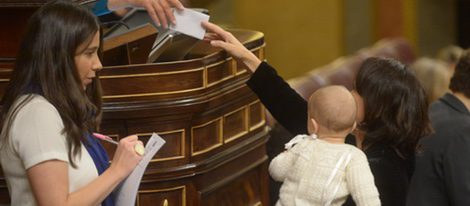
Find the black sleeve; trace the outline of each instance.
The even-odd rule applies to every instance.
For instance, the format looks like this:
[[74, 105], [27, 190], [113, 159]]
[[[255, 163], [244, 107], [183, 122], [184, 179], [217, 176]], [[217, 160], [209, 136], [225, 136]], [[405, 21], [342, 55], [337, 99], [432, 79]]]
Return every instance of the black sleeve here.
[[302, 134], [307, 134], [307, 121], [308, 117], [307, 112], [307, 102], [294, 90], [289, 86], [283, 78], [278, 75], [274, 68], [265, 62], [262, 62], [247, 83], [247, 84], [258, 96], [261, 101], [277, 121], [293, 135]]
[[466, 206], [470, 205], [470, 139], [468, 135], [470, 132], [468, 130], [466, 134], [461, 134], [452, 138], [445, 153], [443, 161], [444, 175], [446, 191], [450, 201], [450, 205], [459, 206]]

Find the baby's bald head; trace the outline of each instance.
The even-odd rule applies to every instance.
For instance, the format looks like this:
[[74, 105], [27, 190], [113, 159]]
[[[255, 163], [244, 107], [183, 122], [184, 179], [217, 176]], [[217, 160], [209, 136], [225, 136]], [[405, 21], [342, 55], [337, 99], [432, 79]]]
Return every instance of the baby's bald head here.
[[341, 86], [327, 86], [317, 90], [310, 96], [308, 104], [308, 108], [309, 118], [313, 118], [317, 123], [320, 126], [329, 130], [333, 132], [343, 132], [352, 128], [354, 124], [356, 117], [356, 109], [357, 111], [355, 100], [351, 94], [345, 87]]

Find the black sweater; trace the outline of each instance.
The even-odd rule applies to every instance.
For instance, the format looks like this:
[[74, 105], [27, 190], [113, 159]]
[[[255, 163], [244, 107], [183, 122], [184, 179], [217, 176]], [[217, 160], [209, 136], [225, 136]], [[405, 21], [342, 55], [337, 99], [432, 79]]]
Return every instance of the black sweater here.
[[[307, 134], [307, 102], [294, 90], [276, 73], [275, 69], [263, 61], [246, 84], [258, 95], [260, 100], [278, 122], [292, 134]], [[364, 152], [368, 159], [372, 174], [374, 175], [375, 183], [379, 191], [381, 202], [383, 206], [401, 206], [405, 205], [406, 197], [409, 181], [412, 171], [411, 162], [400, 157], [397, 154], [390, 146], [381, 144], [375, 144], [368, 147]], [[355, 205], [350, 197], [344, 205]], [[346, 141], [353, 142], [353, 136], [349, 135]]]

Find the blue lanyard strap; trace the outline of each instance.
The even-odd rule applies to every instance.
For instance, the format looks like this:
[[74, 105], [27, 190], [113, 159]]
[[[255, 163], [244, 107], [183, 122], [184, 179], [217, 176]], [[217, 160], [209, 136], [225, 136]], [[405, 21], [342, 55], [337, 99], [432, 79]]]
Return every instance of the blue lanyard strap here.
[[[88, 143], [84, 143], [84, 145], [93, 160], [94, 163], [98, 173], [100, 176], [109, 166], [109, 159], [107, 154], [105, 150], [99, 141], [91, 136], [90, 134], [87, 134], [87, 137]], [[103, 206], [114, 206], [115, 204], [114, 199], [115, 201], [115, 197], [114, 193], [112, 193], [106, 197], [101, 204]]]

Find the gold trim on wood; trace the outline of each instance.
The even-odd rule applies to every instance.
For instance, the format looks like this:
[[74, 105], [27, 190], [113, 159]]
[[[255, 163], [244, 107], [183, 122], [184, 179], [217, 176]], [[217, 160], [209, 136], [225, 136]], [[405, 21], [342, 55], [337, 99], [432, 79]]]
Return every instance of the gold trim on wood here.
[[[266, 120], [265, 119], [263, 106], [259, 100], [250, 103], [246, 105], [235, 110], [229, 112], [218, 118], [205, 123], [200, 125], [195, 126], [191, 128], [191, 152], [192, 156], [199, 155], [210, 151], [214, 149], [241, 137], [246, 134], [253, 130], [257, 129], [265, 125]], [[216, 121], [219, 121], [219, 131], [218, 136], [219, 143], [212, 146], [203, 150], [194, 153], [194, 129], [204, 127]], [[245, 110], [244, 118], [245, 118], [244, 125], [245, 123], [245, 131], [239, 133], [231, 137], [224, 139], [224, 132], [223, 128], [224, 124], [224, 118], [243, 109]], [[251, 112], [250, 107], [255, 104], [260, 104], [260, 108], [261, 122], [251, 127], [250, 126], [250, 116]]]
[[[252, 105], [256, 104], [260, 104], [261, 109], [260, 107], [261, 122], [253, 126], [249, 127], [249, 131], [251, 131], [259, 128], [265, 125], [266, 122], [265, 111], [263, 107], [263, 106], [259, 100], [258, 100], [254, 102], [253, 102], [248, 105], [249, 110], [250, 110], [249, 114], [251, 114], [251, 110], [250, 109]], [[249, 125], [251, 124], [249, 116], [248, 119]]]
[[139, 74], [117, 75], [106, 75], [100, 76], [100, 79], [105, 79], [128, 78], [146, 77], [151, 76], [158, 76], [175, 74], [188, 73], [202, 71], [202, 86], [189, 89], [173, 91], [159, 92], [142, 93], [134, 94], [111, 95], [103, 95], [103, 99], [123, 98], [134, 97], [156, 96], [161, 95], [177, 94], [190, 92], [194, 91], [198, 91], [206, 88], [207, 82], [207, 73], [205, 68], [203, 67], [202, 67], [194, 69], [181, 71], [163, 72], [151, 73]]
[[[263, 44], [263, 45], [249, 50], [254, 53], [255, 51], [259, 51], [258, 58], [263, 61], [264, 57], [264, 49], [265, 44]], [[235, 59], [232, 64], [232, 65], [234, 69], [235, 76], [237, 76], [245, 73], [248, 72], [248, 68], [246, 68], [242, 70], [239, 72], [237, 72], [238, 68], [237, 62]]]
[[203, 74], [203, 87], [206, 88], [207, 88], [208, 82], [209, 81], [208, 76], [208, 70], [205, 68], [204, 67]]
[[[154, 158], [149, 162], [159, 162], [173, 160], [180, 159], [184, 159], [185, 157], [185, 134], [185, 130], [183, 129], [179, 129], [177, 130], [172, 130], [160, 132], [154, 132], [158, 134], [158, 135], [162, 135], [176, 133], [181, 133], [180, 140], [181, 138], [180, 150], [181, 148], [181, 154], [183, 155], [170, 157], [162, 158]], [[138, 133], [137, 136], [141, 135], [146, 136], [150, 136], [154, 133]]]
[[234, 75], [232, 74], [228, 76], [217, 81], [215, 81], [207, 85], [207, 89], [209, 87], [211, 87], [215, 85], [220, 83], [221, 82], [225, 81], [234, 77]]
[[253, 205], [255, 206], [262, 206], [262, 205], [261, 201], [258, 201], [258, 202]]
[[[235, 72], [234, 74], [232, 67], [231, 69], [231, 74], [228, 76], [221, 79], [217, 81], [212, 82], [207, 84], [207, 87], [210, 87], [232, 78], [235, 77]], [[231, 63], [229, 62], [232, 58], [231, 57], [219, 62], [215, 63], [208, 66], [207, 67], [206, 71], [207, 73], [208, 69], [213, 67], [218, 66], [225, 63]], [[208, 75], [206, 79], [208, 80]]]
[[241, 75], [248, 72], [247, 69], [245, 69], [235, 74], [238, 75], [236, 76]]
[[[222, 117], [218, 117], [220, 118], [215, 119], [200, 125], [198, 125], [191, 127], [191, 152], [192, 156], [194, 156], [209, 152], [210, 151], [223, 145], [223, 132]], [[218, 121], [219, 130], [218, 135], [218, 143], [213, 145], [212, 146], [202, 150], [195, 152], [194, 151], [194, 129], [201, 128], [213, 123], [215, 122]]]
[[262, 121], [258, 124], [257, 124], [252, 127], [250, 127], [250, 131], [257, 129], [265, 125], [266, 122], [265, 121], [263, 117], [263, 121]]
[[[175, 74], [188, 73], [202, 70], [203, 86], [190, 89], [173, 91], [163, 92], [156, 92], [133, 94], [111, 95], [103, 95], [103, 99], [127, 98], [136, 97], [156, 96], [161, 95], [167, 95], [185, 93], [189, 92], [202, 90], [207, 88], [218, 84], [229, 79], [247, 72], [245, 69], [237, 73], [237, 62], [233, 58], [229, 57], [224, 60], [202, 67], [188, 70], [165, 72], [137, 74], [113, 75], [104, 75], [100, 76], [100, 79], [107, 79], [128, 78], [132, 78], [153, 76], [157, 76]], [[230, 63], [232, 67], [232, 74], [227, 77], [220, 79], [220, 80], [209, 83], [208, 76], [208, 69], [228, 62], [228, 61], [232, 61], [228, 63]], [[264, 56], [263, 49], [265, 45], [264, 43], [262, 46], [251, 49], [251, 51], [259, 50], [259, 58], [263, 59]], [[106, 67], [103, 69], [111, 69], [115, 67]]]
[[162, 132], [158, 132], [156, 133], [160, 135], [175, 133], [180, 132], [181, 134], [180, 138], [181, 142], [180, 146], [181, 152], [182, 155], [178, 156], [163, 158], [159, 158], [153, 159], [149, 162], [157, 162], [173, 160], [180, 159], [184, 159], [185, 157], [185, 130], [183, 129], [178, 129], [180, 130], [175, 130]]
[[226, 58], [226, 59], [219, 62], [213, 63], [209, 65], [206, 66], [206, 68], [210, 68], [218, 66], [226, 62], [231, 59], [232, 59], [231, 56], [230, 58]]
[[244, 126], [244, 130], [239, 133], [227, 138], [228, 139], [224, 139], [224, 143], [228, 143], [241, 137], [249, 132], [248, 127], [249, 129], [247, 111], [248, 111], [247, 106], [245, 106], [238, 109], [228, 113], [223, 116], [223, 121], [224, 119], [224, 118], [230, 115], [240, 111], [240, 110], [244, 110], [244, 120], [243, 122]]
[[0, 79], [0, 82], [9, 82], [11, 80], [9, 79]]
[[203, 87], [200, 87], [192, 89], [182, 90], [167, 92], [163, 92], [145, 93], [136, 94], [118, 95], [109, 95], [103, 96], [103, 99], [111, 99], [118, 98], [135, 97], [154, 96], [162, 95], [175, 94], [184, 93], [188, 92], [197, 91], [203, 89], [205, 89], [204, 85]]
[[137, 204], [137, 206], [140, 206], [140, 194], [143, 193], [155, 193], [162, 192], [175, 191], [181, 189], [182, 205], [183, 206], [187, 205], [186, 204], [186, 185], [182, 185], [184, 186], [180, 186], [171, 188], [160, 189], [146, 190], [139, 190], [137, 196], [136, 200]]
[[264, 42], [263, 44], [257, 47], [255, 47], [251, 49], [250, 50], [250, 51], [254, 51], [265, 47], [266, 44]]
[[256, 48], [260, 48], [259, 55], [260, 56], [258, 56], [260, 60], [265, 60], [265, 52], [264, 48], [266, 45], [266, 43], [262, 43], [264, 44]]
[[245, 129], [247, 133], [250, 131], [250, 112], [251, 112], [250, 108], [251, 104], [249, 104], [246, 106], [245, 113]]
[[177, 71], [163, 72], [150, 73], [134, 74], [116, 75], [104, 75], [100, 76], [100, 79], [107, 79], [126, 78], [144, 77], [151, 76], [158, 76], [175, 74], [188, 73], [204, 70], [206, 68], [202, 67], [199, 67], [201, 68], [197, 68], [188, 70]]
[[234, 59], [232, 59], [231, 63], [232, 73], [236, 75], [234, 76], [237, 76], [247, 71], [246, 70], [246, 69], [241, 70], [243, 71], [238, 72], [238, 65], [236, 60]]

